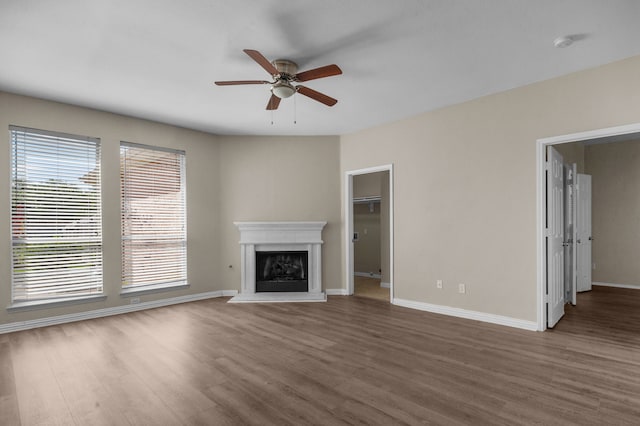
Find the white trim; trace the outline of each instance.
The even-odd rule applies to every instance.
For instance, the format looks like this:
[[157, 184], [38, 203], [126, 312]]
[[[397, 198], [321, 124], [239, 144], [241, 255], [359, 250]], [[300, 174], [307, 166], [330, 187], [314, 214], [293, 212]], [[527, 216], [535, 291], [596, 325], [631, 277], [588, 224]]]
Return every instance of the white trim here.
[[365, 197], [354, 197], [353, 199], [353, 203], [360, 204], [364, 204], [374, 202], [380, 202], [382, 197], [378, 196], [367, 196]]
[[0, 325], [0, 334], [13, 332], [54, 325], [115, 315], [148, 309], [195, 301], [232, 295], [237, 294], [237, 290], [222, 290], [181, 296], [170, 298], [125, 305], [82, 312], [32, 320], [14, 322]]
[[349, 294], [347, 289], [326, 289], [325, 292], [327, 295], [328, 296], [348, 296]]
[[596, 282], [592, 282], [592, 285], [595, 286], [611, 287], [618, 288], [635, 289], [640, 290], [640, 285], [632, 284], [620, 284], [616, 283]]
[[390, 283], [384, 282], [380, 282], [380, 287], [383, 288], [390, 288]]
[[383, 275], [379, 274], [370, 272], [354, 272], [354, 275], [357, 276], [361, 277], [372, 278], [381, 279]]
[[174, 290], [181, 290], [189, 288], [190, 286], [187, 282], [181, 281], [176, 282], [167, 283], [159, 284], [155, 284], [143, 286], [133, 286], [123, 287], [120, 292], [120, 296], [124, 298], [148, 294], [171, 291]]
[[388, 171], [389, 173], [389, 260], [389, 274], [390, 302], [394, 304], [394, 196], [393, 163], [379, 166], [349, 171], [345, 171], [344, 205], [345, 211], [344, 215], [345, 219], [345, 233], [344, 238], [345, 248], [346, 282], [347, 286], [345, 294], [350, 295], [354, 293], [354, 258], [352, 238], [353, 234], [353, 176]]
[[528, 321], [520, 319], [497, 315], [457, 308], [420, 302], [411, 301], [403, 299], [396, 298], [394, 302], [395, 305], [428, 312], [456, 317], [500, 325], [532, 331], [537, 331], [537, 323], [533, 321]]
[[101, 293], [99, 294], [63, 298], [18, 302], [14, 303], [7, 307], [7, 311], [11, 313], [21, 311], [56, 308], [59, 307], [80, 304], [100, 302], [106, 300], [107, 296]]
[[324, 292], [319, 293], [301, 292], [258, 292], [249, 294], [241, 293], [231, 299], [226, 303], [274, 303], [297, 302], [326, 302], [326, 296]]
[[545, 304], [546, 290], [545, 279], [546, 275], [545, 248], [545, 233], [544, 220], [546, 211], [545, 186], [545, 151], [547, 146], [623, 135], [640, 132], [640, 122], [635, 124], [625, 125], [545, 138], [536, 140], [536, 228], [537, 236], [536, 238], [537, 256], [537, 329], [540, 331], [546, 330], [546, 308]]

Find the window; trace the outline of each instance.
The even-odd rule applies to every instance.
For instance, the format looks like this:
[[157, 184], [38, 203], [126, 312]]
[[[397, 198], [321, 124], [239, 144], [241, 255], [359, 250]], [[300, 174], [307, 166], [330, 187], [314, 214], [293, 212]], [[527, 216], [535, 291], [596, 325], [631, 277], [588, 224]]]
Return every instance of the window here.
[[13, 303], [65, 298], [101, 294], [103, 289], [102, 266], [101, 198], [100, 177], [100, 139], [75, 136], [10, 126], [11, 146], [12, 290]]
[[186, 268], [186, 219], [184, 175], [185, 163], [185, 153], [180, 151], [146, 146], [122, 142], [120, 148], [122, 220], [122, 286], [124, 292], [184, 285], [187, 285]]

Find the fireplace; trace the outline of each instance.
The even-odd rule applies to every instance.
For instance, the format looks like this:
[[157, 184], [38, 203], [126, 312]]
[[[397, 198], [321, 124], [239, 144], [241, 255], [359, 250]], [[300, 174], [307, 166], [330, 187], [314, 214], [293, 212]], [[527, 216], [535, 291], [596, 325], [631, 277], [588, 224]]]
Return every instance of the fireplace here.
[[308, 256], [306, 251], [280, 251], [270, 252], [256, 251], [256, 292], [304, 292], [308, 291]]
[[239, 294], [231, 299], [231, 303], [248, 302], [303, 302], [326, 301], [326, 295], [321, 289], [322, 253], [321, 248], [322, 244], [321, 233], [327, 222], [234, 222], [240, 232], [241, 288]]

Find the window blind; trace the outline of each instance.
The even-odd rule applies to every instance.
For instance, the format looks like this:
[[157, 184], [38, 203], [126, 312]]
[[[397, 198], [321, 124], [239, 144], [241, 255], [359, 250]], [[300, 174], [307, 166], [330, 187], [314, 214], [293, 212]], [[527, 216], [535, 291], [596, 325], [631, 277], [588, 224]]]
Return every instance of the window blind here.
[[102, 263], [101, 191], [100, 182], [100, 139], [76, 136], [10, 126], [12, 173], [11, 177], [12, 257], [12, 298], [14, 302], [33, 301], [101, 293], [103, 288]]
[[183, 151], [165, 149], [122, 142], [120, 149], [121, 174], [122, 232], [122, 289], [152, 286], [186, 285], [186, 218], [184, 174], [185, 170], [185, 155]]

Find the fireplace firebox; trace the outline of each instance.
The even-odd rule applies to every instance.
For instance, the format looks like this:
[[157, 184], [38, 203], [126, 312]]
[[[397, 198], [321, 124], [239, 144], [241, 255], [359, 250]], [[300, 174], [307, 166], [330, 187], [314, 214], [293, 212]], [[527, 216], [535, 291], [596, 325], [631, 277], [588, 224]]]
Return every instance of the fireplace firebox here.
[[308, 251], [256, 251], [256, 292], [308, 292]]

